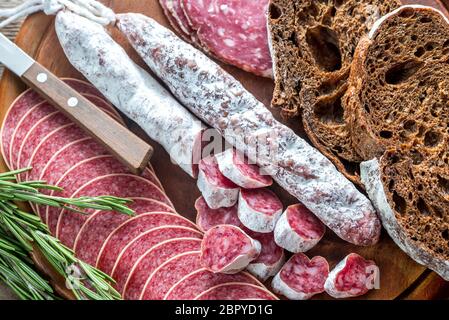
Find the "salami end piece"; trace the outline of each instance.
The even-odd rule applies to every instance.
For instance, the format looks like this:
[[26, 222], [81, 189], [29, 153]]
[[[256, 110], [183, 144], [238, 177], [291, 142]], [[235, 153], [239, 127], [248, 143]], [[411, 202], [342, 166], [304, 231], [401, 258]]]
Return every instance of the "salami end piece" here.
[[241, 226], [241, 223], [238, 217], [237, 210], [237, 205], [230, 207], [226, 208], [212, 209], [208, 206], [204, 198], [202, 196], [196, 200], [195, 204], [195, 208], [197, 212], [196, 223], [197, 226], [201, 231], [205, 232], [215, 226], [220, 225], [226, 224], [238, 226]]
[[249, 164], [249, 160], [245, 156], [233, 149], [227, 149], [226, 151], [216, 156], [221, 173], [230, 180], [239, 186], [246, 189], [253, 189], [267, 187], [272, 185], [273, 181], [270, 176], [261, 174], [261, 169], [257, 165]]
[[325, 291], [331, 296], [337, 299], [355, 297], [366, 294], [370, 290], [374, 288], [379, 278], [379, 269], [374, 261], [366, 260], [358, 254], [353, 253], [344, 258], [330, 273], [325, 283]]
[[253, 239], [249, 236], [241, 229], [235, 226], [229, 225], [219, 225], [206, 232], [203, 239], [201, 247], [201, 262], [203, 266], [212, 272], [217, 273], [235, 274], [247, 267], [249, 263], [257, 258], [261, 251], [261, 245], [258, 241]]
[[199, 164], [199, 172], [197, 184], [206, 202], [210, 208], [215, 209], [226, 207], [232, 207], [237, 202], [239, 191], [239, 187], [227, 178], [220, 172], [217, 161], [215, 157], [208, 157], [201, 160]]
[[274, 234], [276, 243], [280, 246], [289, 251], [294, 253], [305, 252], [311, 249], [321, 240], [324, 235], [326, 230], [325, 225], [302, 204], [297, 204], [288, 207], [281, 217], [277, 222]]
[[267, 189], [242, 189], [239, 198], [238, 215], [241, 222], [249, 229], [256, 232], [267, 233], [273, 232], [279, 218], [282, 214], [283, 206], [278, 197], [271, 191]]
[[289, 261], [285, 264], [279, 273], [275, 277], [272, 282], [273, 289], [276, 293], [281, 294], [292, 300], [306, 300], [317, 294], [321, 293], [325, 291], [324, 286], [329, 273], [329, 266], [327, 260], [319, 256], [309, 259], [304, 253], [298, 253], [291, 257]]

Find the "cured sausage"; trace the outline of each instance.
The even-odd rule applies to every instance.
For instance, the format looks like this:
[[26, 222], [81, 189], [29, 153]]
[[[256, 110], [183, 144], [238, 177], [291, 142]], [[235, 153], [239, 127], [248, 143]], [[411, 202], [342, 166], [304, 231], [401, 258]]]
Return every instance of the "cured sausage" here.
[[153, 71], [170, 89], [175, 96], [191, 111], [208, 124], [218, 130], [228, 142], [258, 164], [263, 170], [271, 175], [278, 184], [294, 196], [315, 214], [331, 229], [344, 240], [359, 245], [372, 245], [378, 242], [381, 228], [380, 221], [370, 201], [348, 180], [339, 172], [331, 162], [287, 127], [278, 122], [262, 103], [258, 101], [236, 80], [205, 55], [180, 39], [169, 30], [163, 27], [152, 19], [142, 15], [129, 13], [117, 15], [119, 28], [142, 58]]
[[347, 256], [339, 263], [334, 268], [330, 273], [325, 283], [324, 288], [328, 294], [335, 298], [347, 298], [359, 296], [366, 294], [370, 290], [374, 289], [379, 280], [380, 272], [374, 261], [366, 260], [358, 254], [352, 253]]
[[262, 233], [268, 233], [273, 232], [277, 221], [282, 214], [283, 206], [281, 202], [274, 192], [267, 189], [242, 189], [239, 196], [238, 215], [241, 222], [250, 230]]
[[160, 3], [165, 15], [169, 21], [171, 25], [175, 30], [184, 40], [189, 41], [194, 41], [193, 31], [190, 26], [184, 12], [181, 7], [179, 0], [159, 0]]
[[248, 264], [259, 256], [261, 249], [261, 244], [249, 236], [242, 230], [236, 226], [228, 225], [219, 225], [208, 230], [204, 236], [201, 247], [201, 261], [203, 266], [215, 273], [223, 273], [234, 274], [244, 269]]
[[196, 200], [195, 204], [195, 208], [197, 212], [196, 220], [196, 224], [201, 231], [205, 232], [214, 227], [220, 225], [233, 225], [241, 227], [243, 226], [239, 220], [237, 210], [238, 210], [237, 205], [231, 206], [233, 207], [215, 209], [211, 209], [207, 204], [203, 197], [201, 197]]
[[262, 175], [260, 168], [255, 165], [248, 163], [248, 159], [234, 149], [227, 149], [226, 151], [216, 156], [216, 157], [221, 173], [230, 180], [242, 188], [249, 189], [261, 188], [270, 186], [273, 182], [271, 177], [267, 175]]
[[317, 294], [324, 292], [324, 285], [329, 273], [329, 266], [327, 260], [319, 256], [309, 259], [304, 253], [298, 253], [291, 257], [289, 261], [283, 266], [281, 270], [274, 278], [272, 282], [273, 289], [276, 293], [281, 294], [292, 300], [306, 300]]
[[289, 206], [278, 221], [274, 233], [275, 240], [278, 245], [289, 251], [294, 253], [305, 252], [311, 249], [321, 240], [325, 233], [325, 225], [305, 207], [301, 204]]
[[199, 164], [199, 171], [197, 185], [204, 199], [210, 208], [215, 209], [226, 207], [232, 207], [237, 201], [240, 190], [238, 186], [221, 174], [215, 157], [210, 156], [201, 160]]
[[213, 287], [209, 289], [197, 296], [194, 300], [279, 300], [274, 294], [267, 290], [258, 286], [252, 284], [244, 283], [226, 283]]

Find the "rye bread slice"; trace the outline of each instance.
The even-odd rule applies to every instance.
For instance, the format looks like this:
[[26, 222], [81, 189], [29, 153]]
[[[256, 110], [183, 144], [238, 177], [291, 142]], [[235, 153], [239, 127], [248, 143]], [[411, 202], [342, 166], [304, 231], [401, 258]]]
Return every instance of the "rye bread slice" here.
[[312, 143], [336, 165], [341, 172], [354, 182], [360, 183], [357, 174], [358, 164], [362, 159], [353, 150], [345, 121], [345, 103], [342, 99], [347, 89], [347, 82], [354, 53], [360, 38], [367, 34], [377, 19], [401, 5], [398, 0], [272, 0], [269, 9], [269, 24], [271, 48], [274, 61], [275, 87], [272, 106], [282, 108], [281, 114], [288, 119], [302, 114], [304, 127]]

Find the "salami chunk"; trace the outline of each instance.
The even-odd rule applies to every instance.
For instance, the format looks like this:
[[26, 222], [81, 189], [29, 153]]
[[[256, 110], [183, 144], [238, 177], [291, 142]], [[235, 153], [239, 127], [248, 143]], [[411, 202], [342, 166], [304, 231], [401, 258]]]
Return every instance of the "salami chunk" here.
[[327, 261], [322, 257], [316, 257], [309, 259], [304, 253], [298, 253], [291, 257], [289, 261], [284, 265], [279, 273], [275, 277], [272, 282], [272, 287], [275, 292], [283, 295], [292, 300], [306, 300], [317, 294], [324, 292], [324, 285], [329, 273], [329, 266]]
[[[130, 281], [134, 281], [136, 279], [132, 279], [134, 270], [144, 256], [156, 245], [164, 241], [176, 238], [196, 238], [197, 247], [186, 250], [191, 251], [200, 250], [200, 245], [202, 234], [200, 231], [194, 229], [181, 226], [164, 226], [153, 229], [151, 229], [141, 234], [126, 245], [122, 250], [116, 261], [113, 269], [111, 275], [116, 281], [116, 287], [119, 292], [124, 292], [125, 284]], [[143, 286], [145, 279], [138, 283]], [[133, 288], [137, 286], [137, 284], [132, 284]], [[134, 290], [133, 297], [136, 293]]]
[[276, 296], [268, 290], [252, 284], [244, 283], [226, 283], [211, 288], [197, 296], [194, 300], [279, 300]]
[[237, 202], [239, 191], [239, 187], [224, 176], [222, 174], [219, 169], [218, 164], [215, 157], [208, 157], [201, 160], [199, 164], [199, 172], [197, 185], [209, 207], [213, 209], [216, 209], [224, 207], [232, 207]]
[[215, 209], [211, 209], [207, 204], [203, 197], [201, 197], [196, 200], [195, 204], [195, 208], [197, 212], [196, 221], [197, 226], [201, 231], [205, 232], [215, 226], [225, 224], [238, 226], [242, 226], [242, 225], [238, 217], [237, 209], [237, 205], [231, 206], [233, 207]]
[[293, 253], [306, 252], [315, 246], [323, 237], [326, 229], [323, 223], [311, 212], [302, 204], [289, 206], [277, 222], [274, 234], [276, 243], [280, 246]]
[[214, 273], [223, 273], [234, 274], [244, 269], [248, 264], [259, 256], [261, 249], [261, 244], [249, 236], [241, 229], [235, 226], [229, 225], [219, 225], [208, 230], [204, 236], [201, 248], [201, 257], [202, 265]]
[[227, 149], [226, 151], [216, 156], [221, 173], [230, 180], [242, 188], [249, 189], [261, 188], [270, 186], [273, 182], [270, 176], [261, 174], [261, 171], [259, 167], [253, 164], [248, 164], [249, 160], [234, 149]]
[[370, 290], [374, 288], [379, 278], [379, 270], [374, 261], [365, 260], [365, 259], [357, 254], [353, 253], [345, 257], [330, 273], [325, 283], [324, 288], [328, 294], [335, 298], [346, 298], [360, 296], [365, 294]]
[[111, 233], [103, 244], [95, 266], [108, 274], [111, 273], [116, 261], [122, 250], [125, 246], [138, 236], [148, 230], [166, 225], [175, 225], [195, 228], [195, 226], [192, 222], [177, 214], [169, 213], [150, 213], [146, 214], [143, 214], [128, 220], [118, 227]]
[[239, 196], [238, 215], [241, 222], [250, 230], [263, 233], [269, 233], [273, 231], [279, 218], [282, 214], [283, 206], [281, 202], [274, 192], [267, 189], [242, 189]]
[[201, 240], [194, 238], [181, 238], [177, 239], [172, 239], [161, 243], [147, 251], [136, 263], [129, 274], [129, 276], [123, 291], [123, 298], [129, 300], [135, 300], [139, 298], [145, 286], [145, 282], [154, 270], [160, 265], [172, 257], [184, 252], [189, 252], [193, 250], [198, 250], [200, 247]]
[[249, 72], [266, 77], [272, 77], [272, 61], [268, 44], [267, 18], [268, 0], [243, 1], [239, 0], [180, 0], [183, 8], [201, 44], [205, 47], [207, 51], [211, 51], [216, 57], [225, 62], [229, 63]]

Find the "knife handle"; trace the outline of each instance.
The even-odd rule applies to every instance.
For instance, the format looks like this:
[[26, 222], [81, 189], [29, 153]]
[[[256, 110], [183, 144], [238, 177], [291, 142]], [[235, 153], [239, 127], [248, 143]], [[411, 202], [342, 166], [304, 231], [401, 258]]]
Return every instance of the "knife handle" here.
[[41, 94], [45, 99], [55, 106], [91, 136], [104, 146], [119, 160], [129, 168], [132, 173], [137, 174], [141, 174], [151, 158], [153, 152], [153, 148], [96, 106], [58, 78], [45, 68], [36, 62], [22, 75], [23, 80], [31, 87]]

